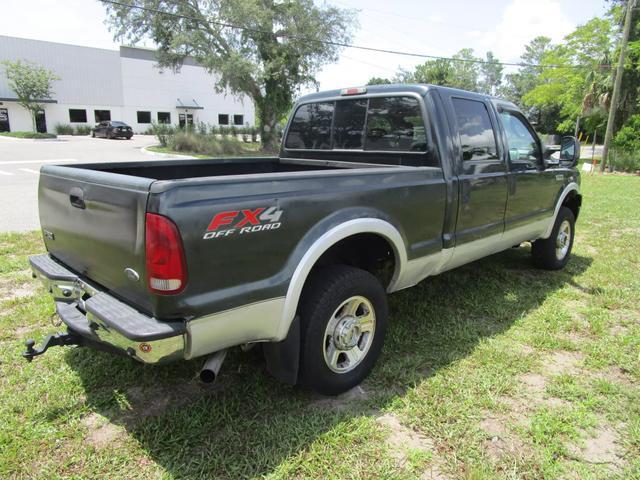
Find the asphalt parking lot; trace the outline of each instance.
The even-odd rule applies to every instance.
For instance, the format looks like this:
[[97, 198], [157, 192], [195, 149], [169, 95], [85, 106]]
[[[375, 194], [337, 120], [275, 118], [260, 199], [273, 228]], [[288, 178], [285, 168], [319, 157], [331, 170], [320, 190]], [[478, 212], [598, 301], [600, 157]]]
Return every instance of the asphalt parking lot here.
[[129, 140], [110, 140], [101, 138], [62, 136], [55, 140], [31, 140], [0, 137], [0, 232], [39, 230], [37, 196], [38, 179], [40, 167], [46, 164], [61, 164], [153, 160], [154, 156], [142, 151], [143, 148], [158, 143], [153, 136], [138, 135]]

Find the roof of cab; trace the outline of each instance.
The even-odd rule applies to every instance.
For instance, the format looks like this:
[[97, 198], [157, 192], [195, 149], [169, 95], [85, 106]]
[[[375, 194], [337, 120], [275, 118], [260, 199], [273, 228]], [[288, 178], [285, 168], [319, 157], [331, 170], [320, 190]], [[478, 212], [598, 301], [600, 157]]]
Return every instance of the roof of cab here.
[[[428, 84], [386, 84], [382, 85], [365, 85], [366, 92], [360, 94], [344, 95], [345, 98], [364, 96], [371, 94], [382, 93], [416, 93], [422, 96], [426, 94], [429, 90], [439, 90], [444, 92], [464, 94], [464, 95], [478, 98], [487, 99], [503, 105], [509, 105], [515, 108], [518, 108], [510, 102], [503, 99], [479, 93], [443, 86]], [[325, 99], [338, 97], [342, 96], [342, 89], [337, 89], [308, 94], [298, 99], [298, 103], [314, 101], [321, 101]]]

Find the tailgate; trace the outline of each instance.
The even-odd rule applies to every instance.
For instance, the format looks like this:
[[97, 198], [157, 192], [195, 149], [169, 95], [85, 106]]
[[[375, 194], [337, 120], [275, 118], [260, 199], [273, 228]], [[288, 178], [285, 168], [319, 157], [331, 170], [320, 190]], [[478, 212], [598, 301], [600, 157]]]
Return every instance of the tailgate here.
[[[101, 285], [117, 296], [130, 301], [141, 309], [147, 311], [151, 310], [150, 294], [146, 288], [145, 273], [145, 212], [151, 179], [91, 170], [90, 165], [76, 166], [44, 166], [41, 170], [39, 186], [39, 214], [45, 245], [50, 254], [79, 274]], [[130, 271], [128, 276], [124, 269], [133, 269], [139, 276], [138, 282]]]

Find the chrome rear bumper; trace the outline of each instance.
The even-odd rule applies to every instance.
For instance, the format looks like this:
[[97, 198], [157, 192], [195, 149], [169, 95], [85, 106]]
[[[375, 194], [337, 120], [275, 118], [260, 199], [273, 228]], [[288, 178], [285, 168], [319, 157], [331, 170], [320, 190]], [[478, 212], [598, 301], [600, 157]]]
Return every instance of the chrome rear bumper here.
[[115, 298], [73, 272], [47, 254], [34, 256], [29, 259], [34, 278], [39, 278], [55, 300], [56, 310], [61, 319], [72, 332], [95, 342], [99, 342], [116, 348], [139, 361], [150, 364], [183, 359], [185, 355], [186, 337], [185, 322], [163, 322], [142, 313], [125, 303]]

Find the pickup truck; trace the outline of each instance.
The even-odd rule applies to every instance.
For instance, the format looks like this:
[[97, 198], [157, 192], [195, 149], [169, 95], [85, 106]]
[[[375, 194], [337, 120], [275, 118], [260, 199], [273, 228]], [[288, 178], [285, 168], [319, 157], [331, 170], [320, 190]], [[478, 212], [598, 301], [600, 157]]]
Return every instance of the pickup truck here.
[[122, 354], [148, 364], [208, 356], [200, 376], [205, 382], [214, 380], [228, 348], [261, 343], [268, 371], [281, 380], [327, 394], [337, 394], [355, 386], [369, 374], [381, 351], [388, 322], [387, 294], [410, 287], [428, 277], [530, 241], [534, 265], [546, 269], [560, 269], [569, 261], [580, 204], [579, 143], [572, 137], [563, 138], [559, 161], [552, 158], [521, 111], [510, 102], [471, 92], [430, 85], [382, 85], [335, 90], [303, 96], [296, 104], [285, 129], [280, 156], [270, 157], [42, 166], [39, 185], [40, 220], [47, 253], [29, 258], [33, 274], [44, 282], [68, 331], [50, 335], [39, 349], [31, 339], [23, 355], [29, 360], [55, 345], [79, 345]]

